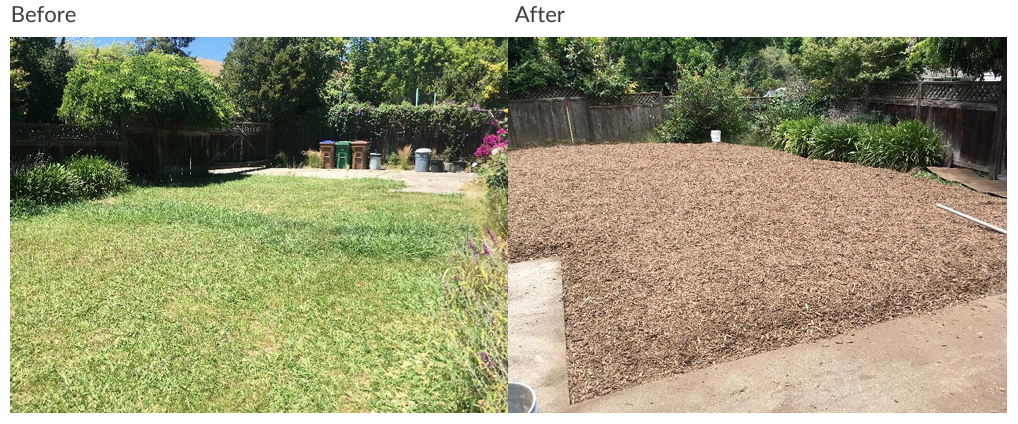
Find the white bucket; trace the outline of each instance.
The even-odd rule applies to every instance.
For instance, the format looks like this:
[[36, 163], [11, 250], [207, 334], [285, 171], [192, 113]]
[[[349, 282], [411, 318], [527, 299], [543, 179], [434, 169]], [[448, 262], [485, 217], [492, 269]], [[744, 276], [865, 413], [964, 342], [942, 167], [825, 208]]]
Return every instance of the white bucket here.
[[721, 142], [721, 131], [719, 130], [712, 130], [710, 133], [710, 138], [713, 143], [717, 143]]

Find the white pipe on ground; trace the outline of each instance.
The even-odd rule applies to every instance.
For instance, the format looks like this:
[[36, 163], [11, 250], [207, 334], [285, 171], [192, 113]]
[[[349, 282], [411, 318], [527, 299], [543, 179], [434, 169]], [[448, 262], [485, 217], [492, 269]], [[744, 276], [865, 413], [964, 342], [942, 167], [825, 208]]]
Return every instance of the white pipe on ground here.
[[1007, 235], [1007, 231], [1003, 229], [976, 218], [955, 210], [944, 205], [938, 203], [937, 206], [952, 213], [975, 222], [980, 225], [991, 230], [998, 232], [1002, 234]]

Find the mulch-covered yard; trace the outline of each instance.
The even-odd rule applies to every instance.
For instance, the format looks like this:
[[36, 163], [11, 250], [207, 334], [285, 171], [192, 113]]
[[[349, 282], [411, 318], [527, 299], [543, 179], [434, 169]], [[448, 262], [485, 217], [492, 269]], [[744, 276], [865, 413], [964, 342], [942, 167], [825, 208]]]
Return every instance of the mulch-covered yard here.
[[935, 207], [938, 202], [1006, 228], [1006, 201], [957, 186], [949, 186], [903, 173], [845, 163], [806, 159], [765, 148], [734, 145], [627, 144], [556, 147], [520, 150], [510, 153], [510, 246], [512, 262], [555, 256], [562, 258], [571, 399], [574, 403], [660, 378], [786, 346], [827, 337], [900, 316], [925, 312], [1006, 290], [1006, 238]]

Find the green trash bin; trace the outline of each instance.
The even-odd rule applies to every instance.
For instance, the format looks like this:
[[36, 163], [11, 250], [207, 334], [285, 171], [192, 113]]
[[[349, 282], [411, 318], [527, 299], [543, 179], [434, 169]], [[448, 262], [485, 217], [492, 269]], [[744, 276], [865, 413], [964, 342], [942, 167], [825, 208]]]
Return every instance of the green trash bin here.
[[336, 159], [336, 169], [346, 169], [350, 168], [351, 162], [351, 141], [335, 141], [336, 151], [335, 155]]

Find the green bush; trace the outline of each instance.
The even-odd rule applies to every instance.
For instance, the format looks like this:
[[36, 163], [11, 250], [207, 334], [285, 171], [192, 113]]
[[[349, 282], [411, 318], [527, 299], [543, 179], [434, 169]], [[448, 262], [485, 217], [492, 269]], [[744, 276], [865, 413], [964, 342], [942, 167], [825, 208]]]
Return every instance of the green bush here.
[[809, 155], [809, 146], [808, 141], [814, 128], [826, 122], [822, 119], [814, 117], [785, 121], [777, 126], [772, 136], [775, 148], [790, 153], [805, 157]]
[[703, 73], [684, 72], [675, 91], [675, 97], [666, 107], [671, 116], [658, 127], [658, 133], [662, 140], [672, 142], [709, 142], [711, 130], [720, 130], [725, 138], [732, 139], [744, 132], [748, 127], [745, 117], [745, 111], [749, 102], [742, 94], [745, 89], [740, 83], [738, 74], [733, 71], [709, 66]]
[[865, 126], [858, 124], [840, 124], [824, 123], [814, 127], [807, 142], [808, 146], [808, 157], [812, 158], [839, 161], [849, 161], [854, 154], [858, 142], [865, 130]]
[[478, 173], [487, 189], [485, 197], [486, 217], [487, 225], [503, 237], [508, 237], [508, 154], [504, 152], [489, 156], [488, 161], [478, 169]]
[[816, 112], [816, 108], [810, 102], [783, 96], [775, 98], [765, 105], [761, 105], [753, 114], [753, 126], [756, 132], [765, 139], [772, 139], [772, 134], [777, 126], [786, 121], [801, 119], [812, 117], [820, 117], [820, 114]]
[[[415, 106], [408, 103], [373, 105], [366, 103], [339, 103], [331, 108], [328, 113], [328, 123], [333, 131], [349, 139], [377, 140], [384, 138], [392, 138], [410, 143], [423, 139], [432, 140], [434, 145], [442, 145], [450, 160], [469, 156], [477, 146], [485, 135], [492, 131], [492, 112], [498, 120], [504, 113], [500, 111], [489, 112], [473, 105], [442, 103], [435, 105], [426, 104]], [[468, 141], [474, 145], [467, 146]]]
[[508, 249], [506, 243], [489, 231], [486, 235], [476, 240], [467, 238], [468, 249], [450, 259], [450, 267], [441, 275], [445, 295], [435, 318], [445, 327], [448, 337], [443, 347], [448, 358], [459, 365], [459, 374], [456, 379], [465, 379], [472, 383], [465, 387], [477, 412], [505, 413], [507, 409], [508, 335]]
[[43, 160], [33, 160], [27, 162], [13, 165], [11, 171], [11, 199], [12, 211], [16, 205], [20, 209], [29, 209], [41, 206], [52, 206], [76, 200], [82, 198], [82, 181], [71, 171], [61, 164], [47, 162]]
[[926, 125], [920, 121], [913, 120], [900, 122], [893, 127], [886, 125], [872, 125], [860, 140], [855, 157], [855, 161], [866, 166], [880, 167], [904, 171], [917, 167], [933, 166], [942, 164], [944, 160], [944, 149], [940, 132]]
[[102, 157], [95, 155], [82, 155], [71, 158], [66, 164], [67, 169], [76, 175], [81, 183], [81, 194], [82, 198], [94, 199], [103, 198], [121, 191], [127, 187], [129, 182], [126, 170]]
[[859, 113], [852, 115], [851, 120], [852, 123], [865, 124], [876, 124], [893, 125], [893, 116], [877, 111], [868, 111], [866, 112]]

